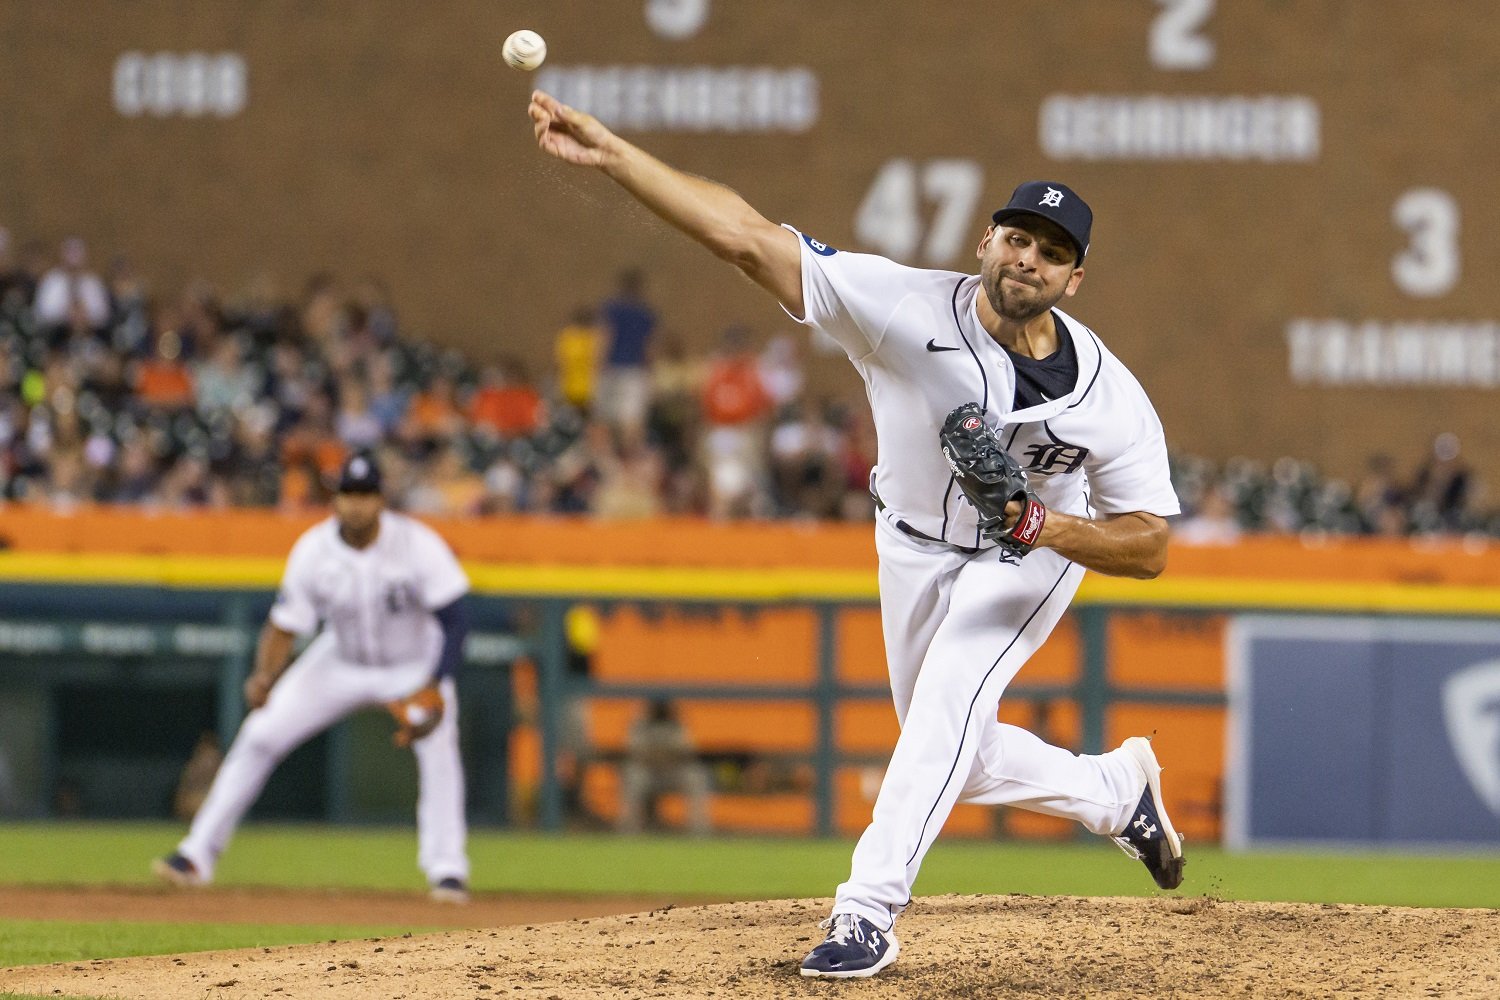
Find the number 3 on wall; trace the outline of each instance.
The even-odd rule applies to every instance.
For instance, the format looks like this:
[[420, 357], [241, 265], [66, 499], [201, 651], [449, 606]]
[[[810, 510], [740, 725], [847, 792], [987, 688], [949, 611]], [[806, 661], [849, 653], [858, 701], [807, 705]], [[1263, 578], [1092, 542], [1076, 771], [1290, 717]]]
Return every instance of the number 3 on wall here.
[[1150, 34], [1149, 49], [1151, 61], [1156, 68], [1170, 70], [1203, 70], [1212, 65], [1216, 53], [1213, 41], [1202, 34], [1202, 29], [1214, 12], [1215, 0], [1156, 0], [1163, 9], [1153, 22]]
[[1393, 258], [1391, 268], [1392, 278], [1401, 291], [1413, 297], [1428, 298], [1446, 294], [1457, 284], [1461, 271], [1461, 258], [1458, 242], [1460, 227], [1460, 212], [1456, 201], [1448, 192], [1435, 188], [1414, 188], [1403, 193], [1392, 207], [1392, 221], [1409, 234], [1409, 245]]

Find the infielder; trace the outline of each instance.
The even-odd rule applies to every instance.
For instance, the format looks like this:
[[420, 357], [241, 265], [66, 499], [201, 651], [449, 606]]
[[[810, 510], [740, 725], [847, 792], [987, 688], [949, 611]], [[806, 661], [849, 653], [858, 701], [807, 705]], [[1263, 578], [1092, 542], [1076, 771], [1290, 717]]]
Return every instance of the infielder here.
[[[384, 705], [397, 717], [396, 743], [413, 747], [418, 767], [419, 861], [435, 901], [466, 902], [469, 868], [454, 676], [468, 628], [464, 599], [469, 581], [442, 537], [422, 523], [384, 508], [380, 469], [371, 455], [360, 453], [345, 462], [338, 483], [333, 516], [307, 529], [291, 550], [279, 593], [259, 637], [253, 670], [243, 688], [250, 710], [187, 833], [175, 852], [152, 865], [157, 876], [179, 885], [207, 884], [239, 821], [260, 793], [273, 770], [291, 751], [357, 709]], [[289, 666], [295, 639], [319, 633]]]
[[1170, 515], [1178, 513], [1160, 423], [1141, 386], [1089, 328], [1053, 307], [1082, 282], [1092, 217], [1088, 206], [1063, 184], [1022, 183], [978, 243], [979, 275], [915, 269], [876, 256], [842, 252], [762, 217], [731, 189], [673, 169], [541, 91], [528, 108], [541, 149], [567, 162], [598, 168], [654, 212], [731, 263], [776, 297], [794, 320], [832, 335], [864, 378], [877, 429], [879, 461], [872, 474], [883, 630], [895, 707], [902, 727], [867, 828], [854, 851], [851, 876], [837, 890], [827, 938], [802, 961], [803, 976], [871, 976], [898, 957], [894, 920], [907, 904], [922, 859], [957, 801], [1016, 806], [1076, 820], [1141, 859], [1160, 886], [1175, 889], [1182, 877], [1182, 847], [1163, 806], [1158, 763], [1146, 738], [1132, 737], [1112, 753], [1078, 756], [997, 720], [998, 703], [1008, 683], [1061, 618], [1086, 569], [1149, 579], [1164, 569]]

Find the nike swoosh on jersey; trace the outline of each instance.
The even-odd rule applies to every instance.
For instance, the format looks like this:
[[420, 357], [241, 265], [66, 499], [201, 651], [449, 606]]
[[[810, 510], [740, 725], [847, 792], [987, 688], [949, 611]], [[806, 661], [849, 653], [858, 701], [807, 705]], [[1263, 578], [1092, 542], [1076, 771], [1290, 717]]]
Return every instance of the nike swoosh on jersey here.
[[935, 345], [935, 338], [928, 340], [926, 346], [926, 350], [930, 352], [957, 351], [962, 348], [957, 347]]

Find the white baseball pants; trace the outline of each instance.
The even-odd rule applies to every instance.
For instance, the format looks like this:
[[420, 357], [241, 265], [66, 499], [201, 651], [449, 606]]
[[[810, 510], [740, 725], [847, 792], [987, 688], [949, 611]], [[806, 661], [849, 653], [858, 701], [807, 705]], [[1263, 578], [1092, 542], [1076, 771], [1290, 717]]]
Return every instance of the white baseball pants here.
[[[262, 791], [272, 771], [294, 749], [354, 711], [407, 696], [426, 684], [433, 666], [418, 662], [393, 666], [371, 666], [348, 663], [338, 657], [331, 633], [316, 638], [273, 686], [266, 704], [246, 717], [178, 851], [195, 865], [205, 881], [212, 879], [216, 863], [243, 816]], [[417, 810], [420, 867], [431, 885], [448, 876], [468, 880], [464, 782], [458, 744], [457, 703], [454, 681], [446, 677], [440, 686], [447, 707], [435, 731], [412, 745], [418, 766], [419, 792]]]
[[834, 913], [856, 913], [888, 931], [908, 903], [920, 863], [957, 802], [1012, 806], [1076, 820], [1094, 833], [1110, 835], [1123, 829], [1144, 788], [1138, 768], [1116, 753], [1081, 756], [1048, 744], [1026, 730], [997, 721], [998, 703], [1010, 681], [1051, 632], [1072, 599], [1085, 570], [1049, 549], [1036, 549], [1018, 563], [1003, 563], [997, 550], [971, 555], [904, 535], [882, 515], [876, 529], [883, 630], [893, 697], [902, 729], [875, 803], [871, 822], [855, 847], [850, 879], [838, 887]]

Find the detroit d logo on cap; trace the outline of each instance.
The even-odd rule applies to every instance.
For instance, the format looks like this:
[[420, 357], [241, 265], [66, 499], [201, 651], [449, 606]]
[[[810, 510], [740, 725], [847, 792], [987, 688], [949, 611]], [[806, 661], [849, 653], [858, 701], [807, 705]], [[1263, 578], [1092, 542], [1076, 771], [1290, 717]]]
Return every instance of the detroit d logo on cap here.
[[1044, 195], [1038, 205], [1050, 207], [1059, 207], [1064, 197], [1063, 193], [1054, 188], [1048, 187]]

